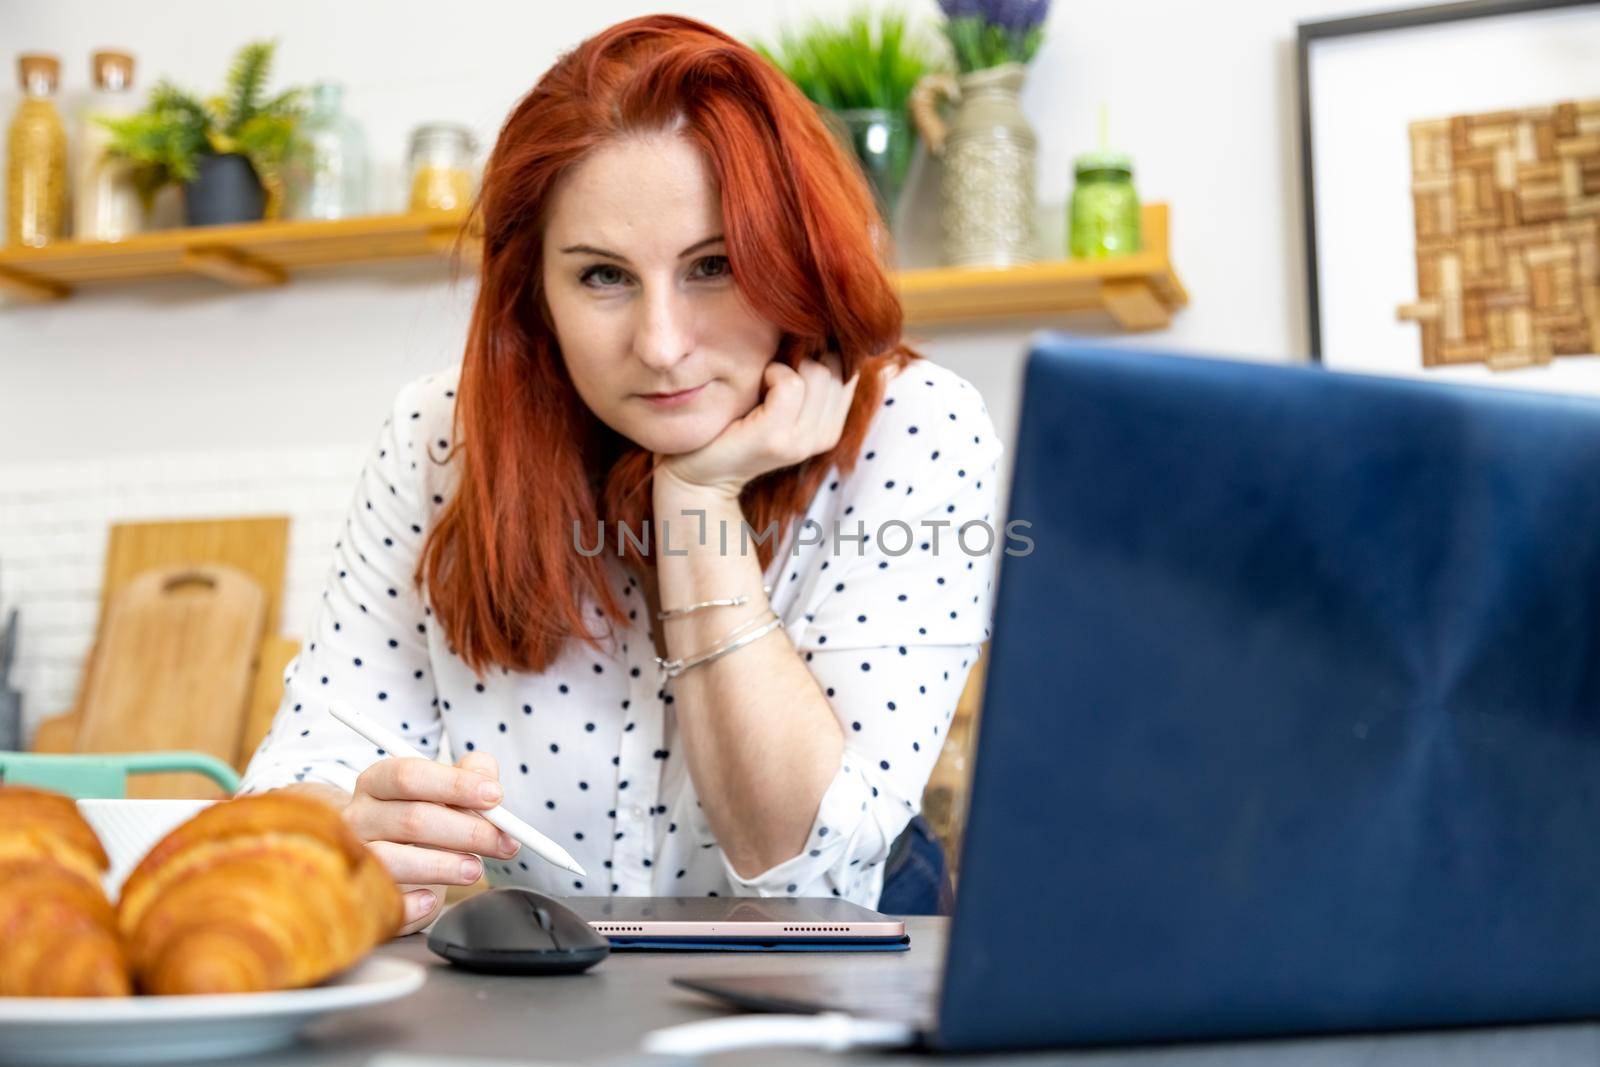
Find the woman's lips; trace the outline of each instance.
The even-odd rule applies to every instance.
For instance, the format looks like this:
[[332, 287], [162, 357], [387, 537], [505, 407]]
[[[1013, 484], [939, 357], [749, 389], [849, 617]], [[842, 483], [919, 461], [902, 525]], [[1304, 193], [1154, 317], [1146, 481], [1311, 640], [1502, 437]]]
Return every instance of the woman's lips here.
[[692, 388], [672, 393], [641, 394], [642, 398], [657, 407], [668, 408], [679, 406], [692, 400], [704, 388], [704, 384]]

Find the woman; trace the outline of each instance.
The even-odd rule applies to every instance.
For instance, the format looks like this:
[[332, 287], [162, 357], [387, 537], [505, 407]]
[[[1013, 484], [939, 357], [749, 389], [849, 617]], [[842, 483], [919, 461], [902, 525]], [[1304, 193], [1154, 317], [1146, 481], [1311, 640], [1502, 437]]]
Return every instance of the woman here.
[[[561, 58], [509, 115], [484, 173], [481, 283], [462, 367], [415, 381], [401, 391], [364, 468], [307, 645], [287, 671], [284, 701], [241, 790], [287, 787], [327, 797], [405, 888], [408, 931], [430, 921], [448, 885], [488, 879], [560, 895], [833, 895], [877, 905], [891, 848], [912, 818], [989, 619], [997, 439], [977, 391], [900, 344], [901, 311], [872, 239], [877, 221], [868, 188], [799, 92], [745, 45], [690, 19], [657, 15], [614, 25]], [[501, 800], [569, 850], [591, 876], [579, 879], [528, 854], [473, 813]], [[448, 747], [460, 762], [387, 759], [326, 713], [333, 698], [380, 718], [427, 754]]]

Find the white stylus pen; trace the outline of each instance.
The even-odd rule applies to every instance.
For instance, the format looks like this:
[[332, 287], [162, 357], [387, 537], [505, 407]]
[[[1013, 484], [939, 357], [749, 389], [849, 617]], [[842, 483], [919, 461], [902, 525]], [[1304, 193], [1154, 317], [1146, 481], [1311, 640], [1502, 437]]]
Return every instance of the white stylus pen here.
[[[486, 810], [464, 809], [478, 814], [550, 863], [586, 878], [588, 873], [566, 850], [500, 804]], [[427, 758], [386, 727], [338, 701], [329, 701], [329, 711], [334, 717], [392, 756], [408, 758]]]

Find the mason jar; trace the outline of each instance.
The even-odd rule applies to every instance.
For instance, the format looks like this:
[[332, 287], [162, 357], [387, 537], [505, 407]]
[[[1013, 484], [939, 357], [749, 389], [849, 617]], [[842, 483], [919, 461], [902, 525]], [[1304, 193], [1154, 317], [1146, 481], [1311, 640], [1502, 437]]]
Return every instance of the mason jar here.
[[1075, 162], [1075, 185], [1070, 200], [1069, 252], [1073, 258], [1101, 258], [1131, 253], [1141, 250], [1140, 204], [1132, 182], [1132, 161], [1125, 153], [1093, 152], [1079, 156]]
[[409, 157], [409, 211], [466, 210], [471, 203], [475, 184], [474, 162], [475, 140], [469, 127], [456, 123], [428, 123], [415, 128], [411, 135]]

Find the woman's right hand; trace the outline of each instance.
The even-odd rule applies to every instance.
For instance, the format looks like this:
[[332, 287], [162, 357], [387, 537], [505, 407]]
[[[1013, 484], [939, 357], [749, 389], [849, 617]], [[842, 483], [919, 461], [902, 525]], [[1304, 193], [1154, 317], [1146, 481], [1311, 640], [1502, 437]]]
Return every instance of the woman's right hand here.
[[484, 753], [469, 753], [453, 767], [422, 758], [387, 758], [376, 761], [359, 775], [352, 797], [343, 810], [344, 820], [390, 872], [404, 895], [404, 935], [426, 926], [441, 905], [446, 885], [473, 885], [484, 871], [480, 856], [509, 860], [520, 848], [517, 842], [474, 812], [491, 808], [503, 799], [496, 760]]

